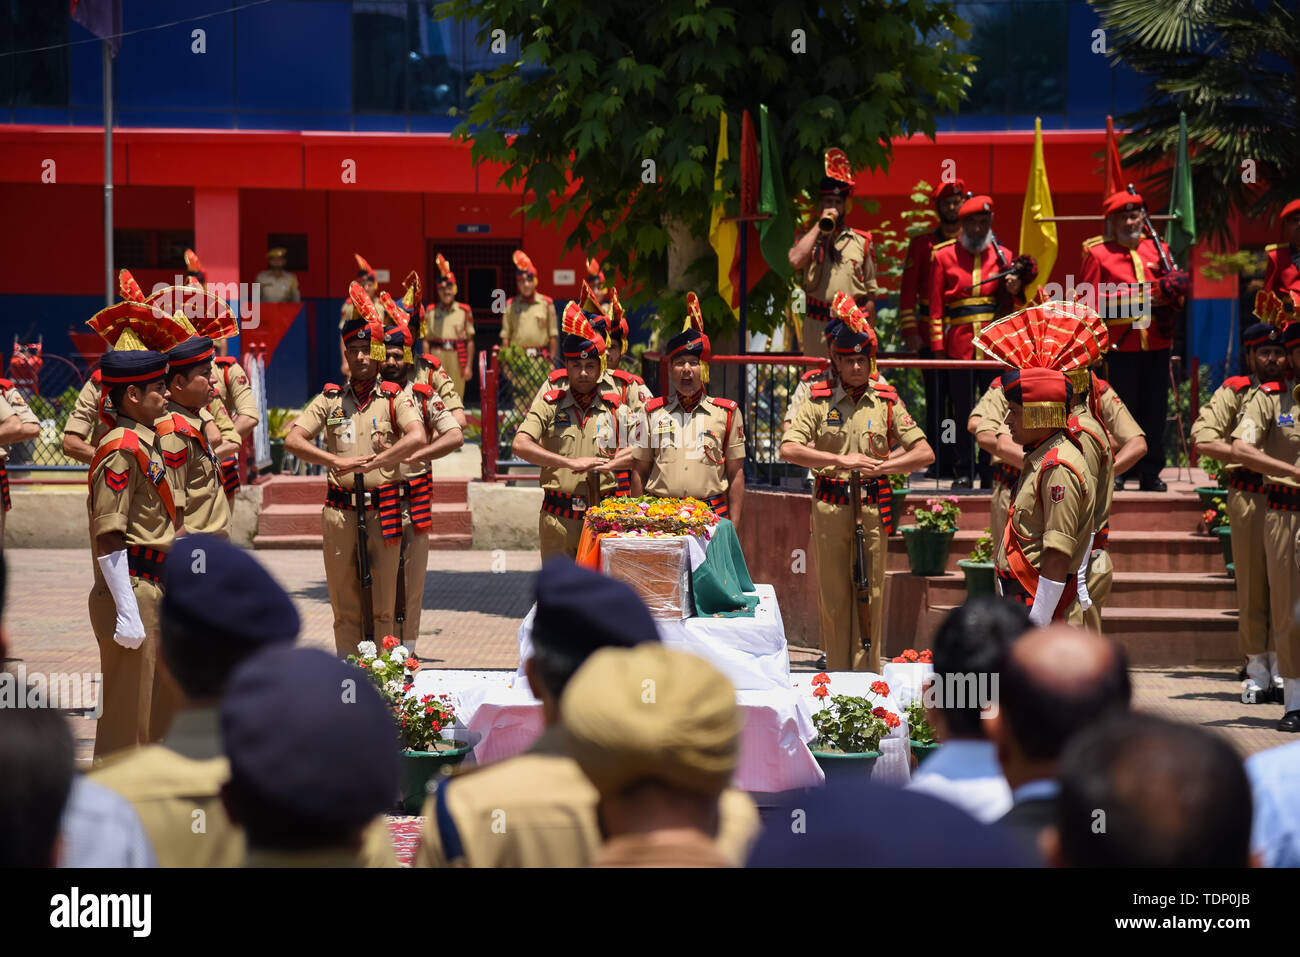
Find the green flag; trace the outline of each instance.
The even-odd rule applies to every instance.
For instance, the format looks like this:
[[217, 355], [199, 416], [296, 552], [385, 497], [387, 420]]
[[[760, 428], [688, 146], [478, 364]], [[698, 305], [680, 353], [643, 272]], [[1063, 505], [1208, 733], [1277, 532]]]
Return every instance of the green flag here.
[[770, 214], [771, 218], [757, 222], [763, 258], [771, 269], [787, 281], [794, 273], [788, 259], [788, 253], [794, 242], [793, 214], [786, 197], [781, 160], [781, 153], [776, 143], [774, 131], [769, 120], [767, 107], [760, 104], [761, 182], [758, 212]]
[[1189, 265], [1188, 250], [1196, 241], [1196, 230], [1185, 111], [1180, 111], [1179, 124], [1179, 133], [1175, 168], [1171, 185], [1169, 213], [1173, 218], [1168, 221], [1165, 240], [1178, 264], [1185, 268]]

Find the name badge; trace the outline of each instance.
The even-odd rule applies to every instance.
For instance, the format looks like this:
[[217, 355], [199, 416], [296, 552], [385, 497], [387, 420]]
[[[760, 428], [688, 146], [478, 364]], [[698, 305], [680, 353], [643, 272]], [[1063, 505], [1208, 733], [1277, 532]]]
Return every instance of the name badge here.
[[327, 425], [331, 427], [337, 427], [343, 425], [347, 418], [340, 407], [331, 410], [327, 419]]

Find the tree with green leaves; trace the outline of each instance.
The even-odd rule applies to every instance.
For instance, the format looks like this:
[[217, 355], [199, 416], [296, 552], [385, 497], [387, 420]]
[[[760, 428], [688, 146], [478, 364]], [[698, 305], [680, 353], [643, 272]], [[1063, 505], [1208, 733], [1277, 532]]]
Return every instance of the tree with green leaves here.
[[[739, 185], [740, 112], [748, 108], [757, 124], [759, 104], [767, 104], [781, 152], [778, 165], [791, 196], [820, 182], [825, 148], [842, 147], [856, 168], [888, 168], [892, 137], [935, 133], [935, 115], [954, 113], [969, 81], [971, 58], [956, 49], [967, 30], [952, 4], [913, 0], [841, 0], [837, 2], [758, 2], [732, 6], [699, 0], [581, 2], [574, 0], [447, 0], [438, 14], [479, 24], [478, 41], [489, 49], [496, 30], [519, 40], [519, 57], [475, 78], [470, 89], [475, 101], [453, 135], [471, 143], [473, 159], [503, 166], [502, 184], [524, 190], [523, 211], [529, 219], [562, 226], [573, 216], [565, 247], [596, 253], [625, 280], [630, 307], [655, 300], [665, 325], [680, 323], [685, 306], [669, 289], [695, 288], [712, 332], [734, 327], [735, 320], [715, 290], [716, 258], [707, 244], [710, 209], [720, 197], [712, 189], [721, 111], [729, 112], [731, 166], [723, 184], [733, 212]], [[772, 329], [786, 300], [786, 282], [770, 272], [754, 291], [754, 300], [779, 306], [750, 319], [754, 330]]]
[[1131, 129], [1120, 142], [1125, 167], [1151, 168], [1156, 189], [1168, 189], [1173, 171], [1172, 156], [1178, 140], [1179, 112], [1185, 110], [1191, 151], [1192, 191], [1196, 198], [1197, 228], [1222, 240], [1229, 237], [1233, 209], [1253, 219], [1274, 212], [1300, 193], [1300, 130], [1296, 122], [1297, 94], [1300, 81], [1300, 26], [1297, 22], [1297, 3], [1274, 0], [1090, 0], [1106, 33], [1106, 45], [1114, 60], [1121, 61], [1151, 81], [1143, 108], [1119, 120]]

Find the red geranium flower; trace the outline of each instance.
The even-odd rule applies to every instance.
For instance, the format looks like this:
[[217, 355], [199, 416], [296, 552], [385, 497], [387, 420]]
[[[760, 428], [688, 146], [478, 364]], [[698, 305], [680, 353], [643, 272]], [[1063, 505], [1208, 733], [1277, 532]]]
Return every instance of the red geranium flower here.
[[873, 716], [879, 718], [885, 718], [888, 713], [882, 706], [878, 706], [872, 710]]
[[892, 663], [906, 663], [906, 659], [901, 656], [897, 656], [892, 659]]
[[884, 716], [883, 715], [885, 722], [889, 728], [897, 728], [901, 723], [900, 718], [895, 714], [891, 712], [886, 712]]
[[399, 642], [395, 636], [389, 635], [382, 638], [382, 645], [385, 651], [390, 651], [398, 646]]
[[886, 696], [890, 694], [890, 690], [888, 684], [883, 681], [877, 681], [872, 683], [871, 688], [872, 692], [879, 695]]
[[813, 686], [820, 686], [829, 684], [830, 680], [829, 676], [824, 672], [822, 672], [813, 677], [812, 682]]
[[916, 662], [918, 659], [918, 653], [913, 649], [906, 649], [902, 656], [904, 661], [909, 662]]
[[829, 694], [828, 688], [824, 685], [817, 685], [814, 689], [812, 693], [814, 697], [821, 698], [826, 698]]
[[932, 652], [928, 649], [921, 652], [919, 657], [919, 661], [925, 663], [932, 663], [933, 659]]
[[419, 670], [420, 665], [417, 659], [413, 655], [404, 662], [404, 666], [407, 670], [412, 671]]

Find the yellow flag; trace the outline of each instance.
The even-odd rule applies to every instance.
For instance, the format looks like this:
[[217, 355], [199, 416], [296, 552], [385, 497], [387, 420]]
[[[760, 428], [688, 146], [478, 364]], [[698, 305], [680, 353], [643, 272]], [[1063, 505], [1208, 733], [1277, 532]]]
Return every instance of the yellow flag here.
[[[709, 240], [717, 255], [718, 263], [718, 277], [717, 286], [719, 294], [728, 304], [735, 314], [738, 309], [738, 291], [733, 287], [730, 275], [739, 245], [738, 223], [721, 221], [726, 214], [724, 204], [720, 203], [712, 208], [710, 223]], [[729, 158], [727, 138], [727, 116], [724, 110], [720, 115], [720, 127], [719, 142], [715, 167], [714, 192], [721, 192], [723, 188], [723, 171]]]
[[1031, 298], [1042, 284], [1048, 281], [1057, 256], [1058, 246], [1057, 226], [1055, 222], [1041, 222], [1042, 218], [1054, 217], [1053, 206], [1044, 159], [1041, 120], [1036, 118], [1033, 154], [1022, 214], [1018, 253], [1032, 255], [1038, 263], [1038, 277], [1024, 289], [1026, 297]]

